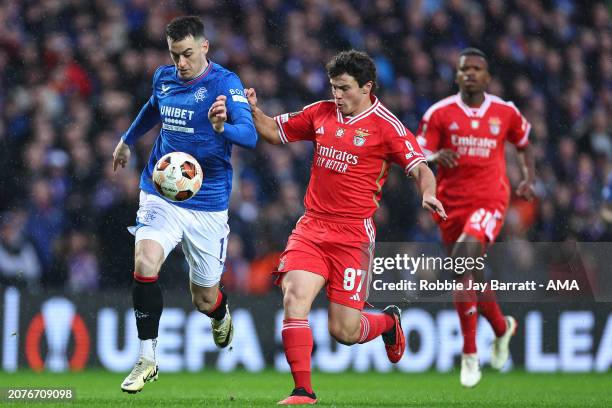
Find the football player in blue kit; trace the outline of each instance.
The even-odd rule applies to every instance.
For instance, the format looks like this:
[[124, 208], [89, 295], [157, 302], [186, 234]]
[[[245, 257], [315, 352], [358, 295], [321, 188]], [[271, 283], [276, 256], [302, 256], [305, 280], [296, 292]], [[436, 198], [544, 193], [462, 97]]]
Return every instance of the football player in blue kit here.
[[[161, 122], [161, 131], [155, 142], [140, 181], [141, 194], [136, 226], [129, 229], [135, 236], [135, 262], [132, 294], [140, 347], [139, 356], [134, 368], [120, 386], [123, 391], [133, 393], [141, 391], [146, 382], [156, 380], [158, 375], [155, 353], [160, 318], [163, 306], [162, 292], [157, 281], [160, 269], [169, 253], [180, 242], [190, 268], [190, 289], [194, 307], [211, 318], [213, 339], [218, 347], [227, 347], [232, 340], [233, 330], [227, 296], [218, 286], [224, 265], [229, 230], [228, 223], [228, 203], [232, 185], [231, 151], [234, 144], [249, 148], [256, 146], [257, 137], [249, 106], [240, 80], [236, 74], [207, 59], [209, 44], [205, 37], [203, 24], [200, 18], [193, 16], [175, 18], [166, 28], [166, 37], [173, 64], [159, 67], [153, 77], [152, 94], [128, 130], [122, 136], [113, 154], [113, 168], [124, 167], [130, 159], [130, 149], [140, 137]], [[151, 179], [154, 166], [162, 156], [173, 151], [188, 152], [200, 163], [204, 175], [202, 187], [190, 200], [179, 202], [168, 201], [156, 192]]]

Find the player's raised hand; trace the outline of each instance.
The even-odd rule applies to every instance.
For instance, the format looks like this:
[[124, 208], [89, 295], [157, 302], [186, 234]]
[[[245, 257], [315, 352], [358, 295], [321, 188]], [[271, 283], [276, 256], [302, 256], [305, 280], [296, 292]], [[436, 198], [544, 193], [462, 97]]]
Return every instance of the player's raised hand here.
[[430, 160], [440, 165], [451, 168], [457, 166], [458, 162], [459, 154], [453, 150], [444, 148], [446, 149], [441, 149], [435, 153], [431, 156]]
[[257, 107], [257, 97], [256, 92], [254, 88], [249, 88], [244, 90], [245, 94], [251, 109], [252, 110]]
[[521, 181], [521, 182], [517, 188], [516, 193], [517, 195], [527, 201], [532, 201], [535, 195], [535, 188], [533, 182], [532, 182], [528, 180]]
[[441, 202], [434, 196], [426, 193], [423, 197], [422, 206], [425, 209], [433, 213], [437, 213], [443, 220], [447, 220], [447, 215], [443, 206]]
[[123, 169], [128, 162], [131, 154], [129, 146], [122, 140], [120, 140], [115, 149], [113, 153], [113, 171], [117, 171], [116, 170], [120, 164]]
[[227, 120], [227, 110], [226, 103], [227, 97], [224, 95], [219, 95], [211, 106], [208, 112], [208, 118], [212, 125], [214, 130], [219, 133], [224, 131], [224, 125]]

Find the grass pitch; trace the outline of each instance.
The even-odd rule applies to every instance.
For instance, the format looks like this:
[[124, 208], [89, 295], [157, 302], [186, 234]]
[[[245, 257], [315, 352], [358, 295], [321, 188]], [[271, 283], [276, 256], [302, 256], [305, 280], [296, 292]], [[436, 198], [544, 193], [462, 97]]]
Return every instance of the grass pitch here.
[[[612, 373], [600, 374], [529, 374], [518, 370], [504, 374], [485, 370], [481, 383], [475, 389], [464, 389], [459, 385], [458, 372], [442, 374], [432, 372], [416, 374], [390, 373], [370, 373], [314, 374], [313, 382], [321, 407], [512, 407], [612, 407]], [[78, 373], [53, 374], [22, 371], [11, 374], [0, 372], [0, 386], [3, 390], [2, 407], [64, 407], [69, 406], [93, 408], [140, 407], [225, 407], [272, 407], [290, 392], [293, 384], [290, 375], [268, 371], [254, 374], [245, 372], [223, 373], [208, 371], [197, 373], [160, 373], [159, 381], [147, 384], [142, 392], [133, 395], [121, 392], [119, 386], [125, 374], [91, 370]], [[56, 387], [75, 389], [75, 398], [72, 402], [30, 401], [8, 402], [5, 393], [7, 387], [19, 388]]]

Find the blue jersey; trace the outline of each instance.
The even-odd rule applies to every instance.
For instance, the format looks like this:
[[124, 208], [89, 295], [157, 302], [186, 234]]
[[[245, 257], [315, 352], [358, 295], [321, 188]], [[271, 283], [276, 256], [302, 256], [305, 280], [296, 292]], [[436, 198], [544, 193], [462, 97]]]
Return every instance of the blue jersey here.
[[[152, 95], [128, 130], [122, 137], [125, 143], [131, 146], [152, 127], [161, 122], [162, 127], [151, 152], [148, 163], [141, 176], [140, 187], [143, 191], [160, 196], [152, 184], [152, 174], [155, 164], [165, 154], [176, 151], [190, 153], [200, 164], [203, 171], [203, 182], [200, 191], [187, 201], [171, 203], [181, 207], [203, 211], [219, 211], [227, 209], [232, 185], [231, 151], [233, 143], [253, 149], [257, 141], [257, 135], [252, 119], [250, 108], [244, 94], [241, 82], [237, 75], [217, 64], [210, 62], [202, 74], [192, 80], [184, 81], [178, 77], [176, 69], [173, 65], [162, 66], [157, 69], [153, 78]], [[208, 118], [209, 109], [219, 95], [225, 95], [228, 119], [222, 133], [215, 132]]]

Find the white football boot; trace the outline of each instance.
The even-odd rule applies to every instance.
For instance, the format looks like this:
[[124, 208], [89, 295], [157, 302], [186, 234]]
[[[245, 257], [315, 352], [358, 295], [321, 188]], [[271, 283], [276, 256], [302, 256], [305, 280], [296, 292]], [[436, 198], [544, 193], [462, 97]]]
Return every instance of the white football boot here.
[[224, 348], [228, 346], [231, 342], [233, 338], [233, 326], [231, 317], [227, 303], [226, 305], [226, 312], [225, 316], [221, 321], [211, 318], [212, 332], [214, 341], [216, 345], [220, 348]]
[[495, 339], [492, 346], [491, 359], [491, 366], [500, 371], [506, 363], [509, 357], [509, 344], [512, 337], [515, 333], [517, 325], [516, 320], [511, 316], [506, 316], [505, 318], [507, 326], [505, 333], [501, 336]]
[[156, 363], [143, 357], [140, 357], [132, 371], [125, 379], [121, 385], [122, 392], [133, 393], [141, 392], [146, 382], [155, 381], [158, 379], [158, 367]]
[[480, 369], [478, 356], [476, 352], [471, 354], [462, 354], [461, 364], [460, 381], [462, 386], [470, 388], [477, 385], [481, 379], [482, 374]]

